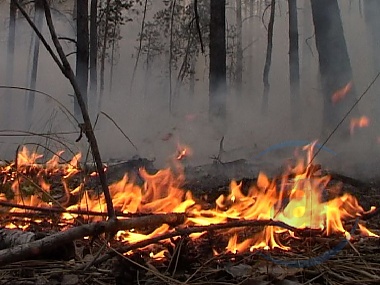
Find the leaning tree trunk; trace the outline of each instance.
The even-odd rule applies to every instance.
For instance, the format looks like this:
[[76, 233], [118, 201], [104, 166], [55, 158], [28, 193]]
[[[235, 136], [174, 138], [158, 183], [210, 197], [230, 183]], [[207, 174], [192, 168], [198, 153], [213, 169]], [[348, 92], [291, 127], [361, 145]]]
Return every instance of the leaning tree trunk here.
[[264, 86], [262, 102], [262, 110], [261, 110], [264, 115], [267, 114], [268, 108], [268, 103], [270, 87], [269, 79], [269, 75], [271, 64], [272, 57], [273, 41], [274, 20], [275, 18], [276, 0], [271, 0], [271, 8], [270, 16], [267, 33], [267, 44], [266, 57], [263, 74], [263, 82]]
[[[87, 108], [88, 102], [87, 96], [88, 78], [89, 49], [89, 42], [88, 19], [88, 0], [77, 1], [77, 46], [76, 69], [76, 79], [77, 81], [86, 106]], [[82, 122], [83, 120], [81, 111], [80, 107], [76, 98], [74, 98], [74, 114], [78, 121]]]
[[[352, 69], [344, 35], [340, 11], [337, 0], [311, 0], [317, 50], [319, 55], [319, 69], [324, 100], [323, 123], [323, 133], [328, 134], [339, 123], [348, 110], [352, 107], [355, 102], [355, 88], [347, 88], [347, 86], [352, 86]], [[333, 101], [334, 96], [338, 90], [341, 94], [341, 90], [345, 90], [345, 96], [339, 101]], [[348, 129], [343, 127], [341, 130]]]
[[[6, 77], [6, 83], [9, 87], [13, 85], [14, 61], [15, 43], [16, 23], [16, 16], [17, 8], [15, 5], [15, 0], [11, 0], [10, 5], [9, 15], [8, 40], [7, 46]], [[7, 89], [5, 95], [2, 99], [3, 104], [2, 111], [2, 117], [1, 115], [2, 121], [1, 123], [4, 129], [9, 129], [11, 111], [12, 107], [12, 93], [11, 89]]]
[[297, 0], [288, 0], [289, 24], [289, 69], [291, 108], [291, 115], [292, 125], [294, 129], [299, 124], [301, 108], [299, 103], [300, 91], [300, 83], [299, 60], [299, 43], [297, 11]]
[[[32, 67], [30, 77], [29, 86], [30, 90], [27, 94], [27, 110], [25, 120], [25, 124], [26, 130], [30, 129], [31, 125], [33, 121], [32, 118], [34, 109], [35, 99], [35, 94], [34, 90], [36, 89], [37, 77], [38, 70], [39, 54], [40, 40], [35, 34], [32, 39], [34, 45], [33, 48], [33, 53], [31, 54], [32, 58]], [[34, 22], [39, 30], [42, 31], [43, 23], [43, 5], [42, 0], [35, 0], [35, 7]]]
[[90, 116], [92, 119], [96, 116], [98, 112], [97, 107], [98, 106], [97, 101], [97, 67], [98, 45], [98, 39], [97, 16], [97, 10], [98, 0], [91, 0], [90, 15], [90, 56], [89, 54], [90, 74], [89, 103], [90, 109], [89, 107]]
[[236, 26], [237, 36], [236, 57], [235, 88], [238, 97], [241, 97], [242, 90], [243, 76], [243, 63], [242, 32], [242, 0], [236, 0]]
[[225, 12], [225, 8], [226, 0], [211, 0], [210, 5], [210, 23], [209, 46], [210, 59], [209, 76], [209, 116], [211, 121], [216, 123], [218, 122], [224, 126], [226, 118], [226, 99], [227, 95], [226, 74], [226, 42], [225, 35], [226, 37]]

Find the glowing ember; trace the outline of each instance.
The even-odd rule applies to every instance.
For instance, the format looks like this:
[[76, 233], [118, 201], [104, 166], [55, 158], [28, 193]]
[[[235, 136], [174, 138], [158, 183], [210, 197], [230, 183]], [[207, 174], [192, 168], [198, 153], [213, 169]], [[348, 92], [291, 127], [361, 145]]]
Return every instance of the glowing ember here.
[[333, 104], [335, 104], [345, 98], [347, 94], [351, 91], [353, 85], [351, 80], [342, 88], [338, 90], [332, 95], [331, 99]]
[[350, 134], [353, 135], [356, 128], [359, 128], [368, 127], [370, 122], [369, 118], [365, 116], [361, 116], [360, 118], [352, 118], [350, 124]]
[[[242, 184], [232, 181], [230, 185], [230, 194], [217, 197], [214, 209], [206, 209], [196, 203], [190, 192], [181, 188], [185, 180], [183, 169], [179, 163], [175, 163], [176, 170], [164, 169], [150, 175], [145, 169], [140, 169], [140, 175], [145, 182], [140, 186], [132, 182], [127, 175], [109, 187], [115, 209], [123, 213], [187, 213], [186, 225], [208, 225], [227, 222], [231, 220], [272, 220], [281, 222], [298, 229], [317, 229], [329, 236], [334, 233], [347, 237], [348, 233], [344, 228], [346, 220], [351, 220], [366, 213], [355, 198], [349, 194], [340, 194], [329, 200], [322, 198], [328, 189], [330, 177], [321, 175], [310, 162], [315, 143], [305, 146], [306, 160], [301, 159], [279, 178], [271, 180], [263, 173], [259, 173], [256, 185], [251, 186], [246, 192], [242, 192]], [[35, 161], [43, 156], [22, 149], [17, 160], [17, 172], [13, 170], [14, 165], [1, 167], [2, 189], [9, 187], [8, 195], [3, 191], [0, 200], [38, 207], [51, 207], [56, 204], [50, 195], [51, 185], [44, 178], [50, 173], [57, 173], [59, 168], [66, 197], [61, 202], [69, 212], [73, 210], [107, 212], [104, 195], [84, 190], [84, 181], [70, 188], [69, 180], [81, 171], [79, 165], [81, 155], [76, 155], [69, 164], [60, 164], [61, 152], [56, 155], [43, 168]], [[226, 247], [227, 251], [234, 253], [250, 250], [262, 249], [267, 250], [278, 248], [284, 250], [291, 249], [281, 243], [281, 235], [286, 232], [294, 238], [294, 233], [275, 226], [266, 226], [261, 231], [248, 234], [243, 238], [239, 235], [239, 231], [226, 231], [230, 238]], [[172, 231], [169, 225], [164, 225], [148, 233], [139, 233], [132, 230], [117, 232], [117, 239], [124, 242], [134, 243]], [[181, 148], [179, 153], [175, 157], [176, 162], [189, 154], [189, 148]], [[379, 237], [361, 225], [360, 231], [364, 236]], [[164, 252], [157, 252], [152, 250], [150, 256], [156, 260], [165, 257]], [[65, 213], [60, 217], [65, 221], [72, 221], [76, 215]], [[78, 203], [69, 205], [71, 195], [78, 195]], [[203, 233], [190, 234], [191, 239], [198, 239]], [[30, 171], [35, 177], [24, 178]], [[23, 227], [14, 223], [6, 227]], [[21, 211], [15, 208], [10, 211]], [[22, 172], [24, 176], [17, 175]]]

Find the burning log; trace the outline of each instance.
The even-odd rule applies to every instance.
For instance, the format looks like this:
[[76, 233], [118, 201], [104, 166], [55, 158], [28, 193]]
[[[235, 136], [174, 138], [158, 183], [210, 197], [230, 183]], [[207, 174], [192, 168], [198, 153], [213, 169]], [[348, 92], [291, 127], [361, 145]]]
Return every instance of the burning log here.
[[112, 235], [120, 230], [140, 229], [148, 226], [157, 227], [163, 224], [180, 224], [184, 222], [184, 214], [173, 214], [160, 214], [123, 220], [111, 220], [93, 223], [88, 224], [69, 229], [65, 231], [54, 234], [38, 240], [31, 241], [25, 244], [21, 244], [7, 249], [0, 250], [0, 266], [15, 262], [32, 258], [53, 250], [61, 244], [65, 244], [88, 236], [97, 236], [103, 233], [108, 233]]

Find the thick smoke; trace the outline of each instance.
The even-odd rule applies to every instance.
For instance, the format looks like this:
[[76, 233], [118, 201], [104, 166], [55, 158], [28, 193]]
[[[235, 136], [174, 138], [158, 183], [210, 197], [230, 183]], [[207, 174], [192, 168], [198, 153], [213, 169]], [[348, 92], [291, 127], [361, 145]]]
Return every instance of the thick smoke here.
[[[137, 7], [140, 13], [129, 11], [132, 21], [121, 27], [121, 39], [118, 44], [111, 88], [110, 83], [110, 63], [106, 67], [106, 84], [101, 110], [112, 118], [137, 147], [138, 152], [107, 117], [100, 114], [95, 128], [104, 160], [119, 159], [129, 159], [136, 155], [156, 160], [156, 166], [164, 166], [179, 145], [188, 145], [194, 154], [186, 163], [196, 165], [212, 162], [212, 156], [218, 156], [220, 141], [224, 135], [224, 162], [244, 158], [250, 162], [259, 164], [269, 161], [280, 164], [293, 154], [293, 149], [289, 147], [270, 155], [258, 155], [271, 146], [286, 141], [312, 141], [317, 139], [321, 144], [326, 137], [321, 135], [323, 98], [320, 91], [318, 72], [318, 53], [316, 49], [310, 8], [306, 1], [299, 1], [298, 15], [300, 40], [301, 92], [299, 116], [296, 130], [291, 126], [288, 56], [288, 18], [286, 1], [278, 1], [274, 30], [273, 56], [270, 77], [269, 113], [264, 118], [260, 111], [263, 88], [262, 79], [266, 46], [266, 32], [261, 15], [265, 9], [264, 5], [251, 16], [248, 9], [243, 8], [243, 85], [241, 100], [236, 100], [233, 85], [229, 83], [228, 110], [228, 119], [224, 134], [210, 126], [208, 115], [208, 52], [199, 55], [195, 67], [194, 95], [190, 95], [188, 80], [179, 86], [176, 82], [180, 66], [173, 66], [171, 87], [169, 80], [169, 38], [162, 38], [159, 43], [165, 48], [148, 64], [146, 53], [141, 54], [132, 86], [131, 81], [137, 53], [138, 41], [142, 18], [142, 7]], [[55, 150], [69, 148], [75, 151], [86, 150], [86, 138], [76, 143], [79, 133], [76, 125], [61, 105], [73, 111], [73, 89], [41, 45], [38, 72], [37, 89], [53, 96], [59, 103], [43, 95], [36, 95], [35, 109], [32, 118], [25, 118], [25, 91], [12, 90], [11, 126], [1, 126], [0, 141], [1, 158], [6, 159], [13, 157], [18, 144], [27, 143], [39, 143]], [[353, 136], [344, 139], [332, 137], [325, 146], [335, 151], [335, 155], [321, 152], [317, 160], [327, 167], [355, 175], [375, 175], [377, 158], [380, 146], [376, 140], [380, 132], [377, 121], [379, 84], [375, 83], [373, 87], [358, 105], [360, 113], [370, 118], [370, 127], [356, 131]], [[366, 88], [377, 72], [374, 65], [371, 37], [359, 1], [344, 1], [339, 1], [345, 35], [354, 75], [354, 81], [359, 96]], [[17, 20], [14, 86], [27, 87], [30, 38], [32, 31], [21, 15]], [[71, 1], [62, 1], [63, 14], [53, 13], [59, 36], [75, 37], [75, 29], [72, 17], [68, 12], [72, 7]], [[1, 85], [5, 85], [8, 15], [8, 3], [3, 2], [0, 14], [2, 24], [0, 49]], [[30, 133], [57, 133], [56, 140], [33, 136], [4, 136], [15, 134], [14, 130], [25, 131], [25, 121], [31, 121]], [[227, 22], [231, 33], [235, 25], [234, 1], [229, 1], [227, 11]], [[153, 0], [147, 11], [146, 21], [150, 21], [162, 2]], [[76, 50], [74, 44], [68, 41], [61, 41], [67, 54]], [[172, 89], [172, 113], [169, 112], [170, 89]], [[1, 102], [5, 102], [5, 90], [0, 88]], [[75, 53], [69, 56], [71, 64], [75, 65]], [[50, 40], [46, 24], [42, 32]], [[228, 62], [231, 63], [232, 54], [228, 52]], [[267, 24], [268, 12], [263, 19]], [[234, 38], [228, 38], [231, 46]]]

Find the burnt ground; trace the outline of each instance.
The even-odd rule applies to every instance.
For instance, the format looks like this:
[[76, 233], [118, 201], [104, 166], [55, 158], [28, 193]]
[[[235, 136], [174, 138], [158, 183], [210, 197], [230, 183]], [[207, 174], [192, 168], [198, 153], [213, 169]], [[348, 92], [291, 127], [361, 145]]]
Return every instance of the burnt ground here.
[[[216, 248], [222, 251], [226, 244], [226, 233], [216, 231], [208, 233], [198, 241], [192, 241], [186, 236], [172, 241], [171, 245], [157, 245], [158, 249], [165, 248], [169, 250], [164, 260], [154, 261], [149, 258], [149, 252], [143, 249], [135, 252], [126, 258], [115, 256], [99, 264], [93, 264], [84, 270], [84, 266], [101, 253], [101, 242], [95, 239], [88, 242], [79, 241], [75, 243], [75, 258], [60, 261], [48, 259], [21, 262], [1, 267], [0, 272], [0, 284], [142, 284], [234, 284], [257, 285], [338, 284], [380, 284], [380, 244], [379, 239], [355, 236], [352, 241], [339, 248], [342, 238], [337, 236], [323, 237], [319, 233], [307, 232], [302, 239], [293, 239], [288, 236], [282, 237], [282, 242], [292, 247], [291, 251], [274, 250], [270, 253], [263, 251], [233, 254], [221, 254], [213, 257], [212, 250]], [[225, 163], [218, 161], [205, 165], [193, 167], [189, 166], [185, 167], [186, 182], [183, 189], [191, 190], [195, 197], [211, 202], [221, 194], [228, 194], [230, 179], [243, 180], [243, 189], [247, 189], [250, 184], [255, 183], [258, 172], [262, 169], [263, 165], [252, 164], [244, 160], [238, 160]], [[380, 179], [358, 179], [338, 172], [328, 171], [332, 178], [331, 185], [341, 184], [343, 192], [350, 193], [357, 197], [364, 209], [368, 210], [372, 206], [380, 207]], [[108, 168], [108, 178], [110, 182], [119, 180], [127, 171], [138, 183], [142, 183], [137, 172], [140, 167], [144, 167], [153, 174], [156, 170], [153, 162], [145, 159], [136, 159], [114, 164]], [[380, 215], [372, 215], [364, 222], [368, 228], [380, 234]], [[247, 235], [258, 229], [244, 229], [243, 235]], [[281, 169], [277, 168], [270, 175], [281, 174]], [[116, 242], [111, 245], [117, 249], [120, 244]], [[270, 169], [272, 165], [263, 166]]]

